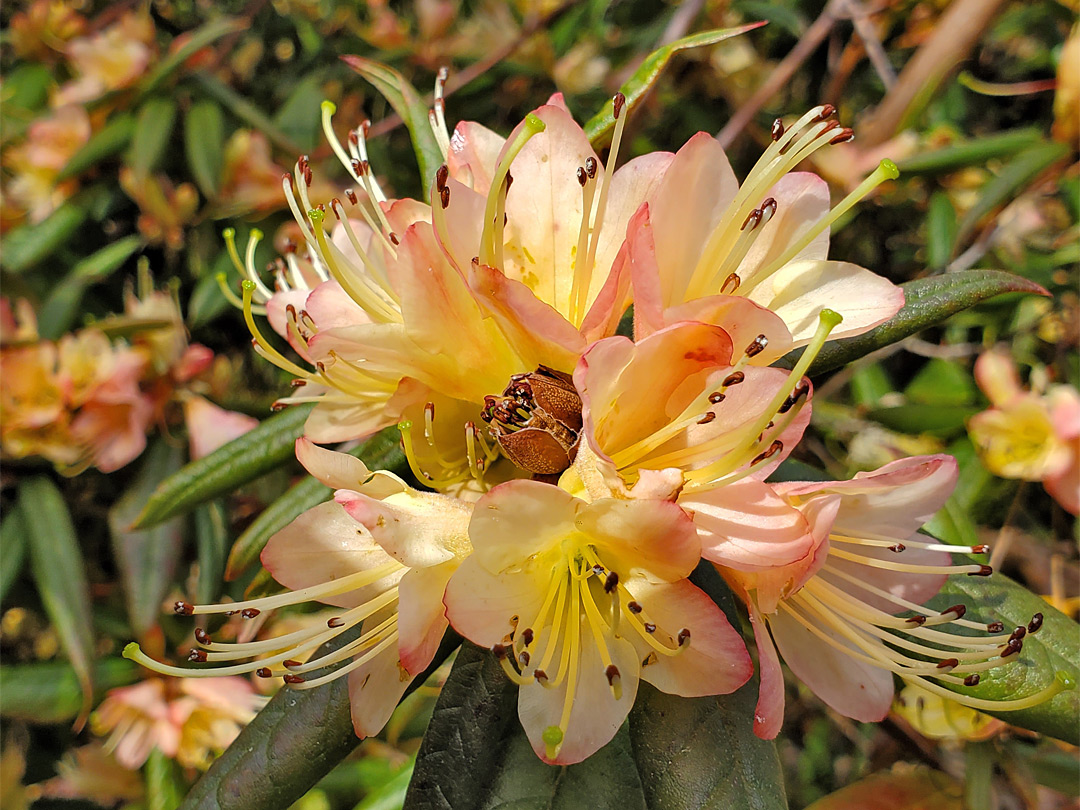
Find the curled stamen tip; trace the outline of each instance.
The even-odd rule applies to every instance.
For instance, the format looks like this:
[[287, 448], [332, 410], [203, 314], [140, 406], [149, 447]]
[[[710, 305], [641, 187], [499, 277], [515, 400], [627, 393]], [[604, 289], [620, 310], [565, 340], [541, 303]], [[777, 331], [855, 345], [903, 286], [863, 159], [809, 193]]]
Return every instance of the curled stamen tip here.
[[900, 172], [896, 164], [890, 159], [886, 158], [881, 161], [879, 168], [883, 173], [887, 179], [894, 180], [898, 178], [900, 174]]
[[975, 571], [972, 571], [967, 574], [970, 576], [989, 576], [993, 574], [993, 568], [989, 565], [979, 565], [979, 570]]
[[210, 637], [206, 630], [202, 628], [196, 628], [194, 632], [194, 636], [197, 642], [204, 645], [210, 643]]
[[336, 105], [332, 101], [328, 100], [323, 100], [321, 103], [321, 108], [323, 112], [333, 115], [336, 111]]
[[691, 631], [687, 628], [683, 628], [679, 633], [677, 637], [678, 643], [680, 647], [686, 646], [690, 643]]
[[192, 649], [188, 655], [188, 661], [192, 662], [203, 663], [207, 661], [207, 654], [204, 650]]
[[194, 612], [194, 606], [191, 604], [181, 600], [175, 602], [173, 608], [175, 613], [179, 615], [192, 615]]

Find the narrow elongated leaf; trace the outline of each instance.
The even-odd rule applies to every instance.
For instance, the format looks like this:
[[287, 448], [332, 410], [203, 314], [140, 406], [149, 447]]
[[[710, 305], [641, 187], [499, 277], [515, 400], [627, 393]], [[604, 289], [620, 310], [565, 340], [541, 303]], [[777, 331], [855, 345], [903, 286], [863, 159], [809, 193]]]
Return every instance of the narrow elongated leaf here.
[[136, 127], [136, 117], [130, 113], [117, 113], [110, 116], [107, 123], [84, 144], [82, 148], [71, 157], [57, 176], [57, 183], [76, 176], [97, 163], [122, 151], [130, 142]]
[[931, 174], [951, 172], [969, 166], [981, 166], [991, 159], [1015, 154], [1046, 139], [1037, 126], [1007, 131], [979, 137], [969, 141], [950, 145], [939, 149], [919, 152], [896, 162], [902, 174]]
[[11, 586], [22, 571], [27, 556], [27, 530], [20, 506], [17, 504], [7, 510], [0, 525], [0, 600], [3, 600]]
[[926, 226], [927, 231], [926, 258], [928, 267], [938, 272], [947, 266], [955, 240], [957, 225], [956, 213], [948, 194], [943, 191], [936, 191], [931, 196], [928, 207]]
[[144, 508], [132, 526], [136, 529], [146, 529], [188, 511], [196, 505], [230, 492], [287, 461], [293, 455], [294, 443], [302, 432], [304, 421], [313, 406], [302, 405], [292, 407], [265, 420], [257, 427], [206, 456], [191, 462], [162, 482], [148, 499]]
[[79, 680], [83, 701], [77, 724], [81, 726], [91, 709], [93, 696], [93, 680], [92, 665], [94, 639], [91, 623], [90, 598], [83, 559], [69, 512], [61, 494], [51, 479], [44, 475], [23, 480], [19, 485], [18, 501], [26, 526], [33, 575], [46, 612]]
[[[626, 99], [626, 107], [631, 110], [653, 86], [672, 57], [679, 51], [716, 44], [727, 39], [761, 27], [765, 22], [757, 22], [733, 28], [701, 32], [685, 37], [660, 48], [649, 55], [638, 69], [620, 88]], [[584, 129], [594, 147], [598, 149], [609, 144], [615, 125], [613, 103], [610, 99], [586, 124]]]
[[[342, 677], [318, 688], [302, 691], [284, 688], [277, 693], [195, 785], [185, 798], [179, 810], [264, 810], [287, 807], [311, 788], [359, 744], [352, 726], [346, 677]], [[460, 640], [449, 632], [428, 670], [409, 685], [406, 696], [422, 684], [456, 647]], [[319, 655], [353, 639], [353, 635], [347, 634], [320, 648]]]
[[299, 155], [303, 150], [277, 126], [273, 122], [268, 116], [248, 99], [211, 75], [204, 73], [195, 73], [192, 77], [206, 93], [216, 100], [233, 115], [248, 125], [262, 132], [274, 145], [290, 154]]
[[151, 752], [145, 766], [145, 775], [147, 792], [146, 801], [147, 810], [176, 810], [182, 797], [183, 787], [178, 765], [159, 749], [155, 748]]
[[216, 601], [222, 586], [228, 542], [228, 522], [224, 507], [220, 500], [215, 500], [197, 506], [193, 512], [198, 564], [198, 578], [196, 586], [195, 599], [197, 603], [208, 603]]
[[[938, 323], [958, 312], [1001, 294], [1015, 292], [1045, 295], [1049, 294], [1041, 286], [1018, 276], [996, 270], [969, 270], [913, 280], [900, 285], [905, 292], [905, 305], [893, 318], [861, 335], [830, 342], [821, 351], [810, 367], [808, 374], [812, 377], [835, 369]], [[801, 349], [788, 355], [779, 362], [790, 368], [801, 353]]]
[[176, 518], [145, 530], [129, 530], [130, 526], [150, 494], [161, 481], [178, 470], [184, 461], [181, 449], [169, 445], [164, 439], [157, 438], [148, 449], [133, 485], [109, 511], [109, 526], [115, 558], [120, 569], [129, 621], [136, 636], [141, 637], [158, 623], [165, 594], [172, 580], [183, 544], [183, 518]]
[[940, 609], [962, 602], [968, 606], [968, 617], [980, 621], [1003, 621], [1006, 633], [1016, 626], [1027, 625], [1035, 613], [1043, 613], [1042, 627], [1037, 632], [1024, 635], [1022, 652], [1012, 657], [1014, 662], [982, 673], [977, 687], [943, 685], [955, 691], [981, 699], [1000, 700], [1023, 698], [1033, 695], [1053, 683], [1057, 672], [1064, 672], [1072, 681], [1073, 687], [1034, 707], [1015, 711], [982, 710], [1011, 724], [1080, 745], [1080, 648], [1077, 644], [1080, 626], [1027, 589], [997, 572], [990, 577], [951, 577], [930, 605]]
[[415, 758], [403, 766], [385, 783], [377, 789], [368, 794], [353, 810], [400, 810], [406, 795], [414, 770]]
[[424, 189], [429, 188], [436, 171], [444, 160], [428, 120], [428, 108], [412, 85], [397, 71], [378, 62], [357, 56], [342, 56], [342, 60], [369, 82], [384, 96], [408, 128], [417, 158]]
[[0, 244], [0, 263], [8, 272], [15, 273], [23, 272], [49, 256], [66, 242], [87, 218], [87, 213], [76, 198], [63, 204], [45, 219], [39, 223], [22, 226], [12, 231]]
[[139, 87], [140, 94], [146, 94], [153, 91], [188, 59], [200, 50], [226, 34], [243, 30], [246, 26], [244, 21], [226, 17], [206, 23], [200, 28], [190, 33], [181, 46], [161, 60], [154, 69], [142, 82]]
[[[9, 719], [18, 719], [39, 723], [68, 723], [78, 715], [83, 706], [83, 700], [80, 677], [67, 662], [40, 663], [0, 666], [0, 716]], [[139, 667], [130, 661], [115, 656], [95, 662], [93, 679], [100, 695], [110, 689], [133, 683], [139, 679]]]
[[173, 129], [177, 112], [176, 102], [168, 98], [153, 98], [144, 103], [139, 113], [132, 139], [129, 161], [138, 176], [145, 176], [155, 168], [164, 153]]
[[220, 107], [214, 100], [204, 99], [193, 104], [186, 114], [184, 138], [186, 157], [194, 179], [205, 197], [213, 199], [219, 191], [223, 161], [224, 139], [224, 118]]

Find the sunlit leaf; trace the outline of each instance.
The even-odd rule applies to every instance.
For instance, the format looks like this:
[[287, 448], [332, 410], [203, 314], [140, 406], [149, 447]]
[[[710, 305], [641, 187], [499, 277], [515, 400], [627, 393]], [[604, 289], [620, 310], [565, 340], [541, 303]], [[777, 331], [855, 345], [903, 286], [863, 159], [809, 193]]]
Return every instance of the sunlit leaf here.
[[951, 172], [969, 166], [982, 166], [991, 159], [1015, 154], [1030, 146], [1045, 141], [1045, 137], [1038, 127], [1031, 127], [984, 135], [965, 142], [957, 143], [938, 149], [918, 152], [896, 162], [902, 174], [930, 174]]

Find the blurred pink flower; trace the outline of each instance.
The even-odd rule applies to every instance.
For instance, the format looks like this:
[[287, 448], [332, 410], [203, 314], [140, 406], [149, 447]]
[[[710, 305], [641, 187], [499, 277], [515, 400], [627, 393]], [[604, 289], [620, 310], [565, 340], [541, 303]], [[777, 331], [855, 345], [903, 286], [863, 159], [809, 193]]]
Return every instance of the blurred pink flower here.
[[153, 55], [155, 31], [152, 19], [147, 13], [126, 12], [119, 20], [100, 32], [72, 40], [66, 45], [66, 55], [76, 78], [60, 87], [53, 99], [53, 104], [58, 107], [67, 104], [80, 104], [94, 100], [109, 92], [130, 86], [143, 75]]
[[78, 181], [73, 179], [57, 183], [58, 173], [89, 139], [91, 134], [91, 125], [86, 111], [80, 105], [68, 105], [32, 122], [27, 131], [25, 141], [6, 150], [3, 156], [3, 165], [12, 174], [5, 190], [11, 204], [25, 213], [31, 222], [39, 222], [51, 213], [78, 188]]

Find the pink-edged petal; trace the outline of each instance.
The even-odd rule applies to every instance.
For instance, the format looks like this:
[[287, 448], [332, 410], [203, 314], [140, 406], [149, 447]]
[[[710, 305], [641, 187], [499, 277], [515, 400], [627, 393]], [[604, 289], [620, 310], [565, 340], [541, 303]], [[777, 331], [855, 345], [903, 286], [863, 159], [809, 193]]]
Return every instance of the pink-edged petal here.
[[747, 295], [750, 299], [775, 312], [784, 320], [792, 334], [796, 346], [809, 342], [818, 326], [818, 315], [824, 307], [840, 313], [845, 320], [829, 335], [834, 339], [860, 334], [894, 316], [904, 304], [903, 290], [882, 277], [852, 263], [820, 260], [789, 262], [759, 284]]
[[406, 491], [410, 488], [402, 480], [392, 473], [381, 471], [372, 472], [364, 462], [354, 456], [320, 447], [306, 437], [296, 439], [295, 450], [297, 459], [313, 477], [332, 489], [353, 490], [375, 498], [383, 498]]
[[1070, 463], [1059, 472], [1046, 476], [1043, 481], [1043, 485], [1047, 492], [1067, 511], [1074, 516], [1080, 514], [1080, 455], [1074, 445]]
[[977, 385], [996, 407], [1006, 406], [1018, 395], [1023, 393], [1016, 364], [1007, 350], [994, 349], [983, 353], [977, 358], [974, 367], [974, 375]]
[[768, 485], [757, 481], [745, 479], [736, 483], [697, 495], [690, 493], [680, 498], [680, 505], [691, 513], [702, 544], [702, 557], [717, 564], [746, 571], [755, 571], [789, 564], [805, 558], [812, 550], [814, 542], [809, 525], [799, 510], [794, 508]]
[[624, 578], [635, 572], [641, 572], [652, 578], [672, 582], [688, 576], [700, 559], [700, 543], [692, 521], [680, 507], [670, 501], [604, 499], [589, 504], [579, 511], [576, 522], [577, 528], [594, 544], [609, 567]]
[[424, 671], [431, 662], [443, 637], [447, 624], [443, 599], [448, 581], [458, 566], [458, 561], [454, 559], [445, 563], [424, 569], [410, 569], [399, 582], [398, 626], [398, 651], [402, 665], [411, 675], [417, 675]]
[[[586, 618], [582, 615], [580, 630], [581, 650], [569, 720], [561, 747], [555, 758], [548, 758], [543, 732], [551, 726], [559, 726], [570, 685], [568, 678], [558, 688], [547, 688], [535, 683], [519, 688], [518, 712], [523, 727], [537, 756], [549, 764], [566, 765], [580, 762], [610, 742], [624, 721], [635, 699], [639, 680], [637, 654], [633, 646], [624, 639], [607, 637], [606, 642], [613, 663], [619, 668], [621, 683], [621, 697], [616, 701], [605, 674], [605, 668]], [[563, 643], [567, 643], [568, 631], [563, 633]]]
[[398, 652], [393, 644], [347, 675], [351, 712], [354, 730], [357, 736], [362, 739], [378, 734], [386, 724], [413, 678], [402, 670], [398, 660]]
[[473, 506], [447, 496], [408, 489], [380, 500], [357, 492], [339, 489], [335, 494], [335, 501], [343, 506], [350, 516], [370, 531], [376, 542], [389, 554], [411, 568], [422, 568], [437, 565], [465, 555], [470, 552], [468, 524]]
[[343, 289], [337, 281], [331, 280], [320, 284], [309, 293], [301, 309], [307, 312], [319, 330], [370, 323], [370, 318], [365, 310], [356, 303]]
[[793, 345], [793, 339], [783, 319], [772, 311], [742, 296], [716, 295], [692, 300], [664, 311], [662, 318], [665, 325], [684, 321], [694, 321], [720, 326], [730, 335], [735, 353], [742, 353], [759, 335], [764, 335], [768, 341], [765, 349], [753, 357], [753, 365], [767, 366], [790, 351]]
[[248, 432], [259, 424], [259, 420], [249, 415], [227, 410], [198, 395], [190, 395], [184, 401], [184, 414], [189, 436], [191, 459], [197, 459], [207, 455], [225, 444]]
[[[817, 637], [795, 619], [781, 611], [769, 617], [769, 626], [780, 653], [792, 672], [829, 706], [842, 715], [864, 722], [878, 722], [886, 716], [891, 706], [894, 690], [892, 673], [855, 659]], [[845, 647], [851, 648], [847, 641], [825, 629], [824, 632]]]
[[539, 561], [508, 573], [492, 574], [474, 557], [468, 557], [453, 573], [445, 590], [444, 600], [447, 619], [458, 633], [478, 645], [489, 648], [505, 639], [515, 628], [510, 617], [518, 616], [520, 627], [526, 627], [537, 616], [546, 596], [552, 574], [551, 566]]
[[555, 107], [571, 116], [571, 112], [565, 101], [564, 93], [556, 92], [551, 95], [545, 103], [548, 106]]
[[1048, 391], [1046, 397], [1055, 433], [1059, 439], [1066, 441], [1072, 440], [1072, 446], [1076, 447], [1076, 439], [1080, 438], [1080, 392], [1068, 385], [1053, 385]]
[[[460, 273], [467, 274], [474, 258], [478, 257], [485, 218], [486, 194], [477, 192], [457, 180], [449, 179], [446, 185], [450, 192], [448, 206], [441, 211], [445, 221], [445, 229], [440, 228], [435, 232], [439, 243]], [[437, 181], [433, 180], [432, 194], [438, 196], [436, 185]]]
[[638, 342], [667, 325], [665, 313], [669, 306], [661, 280], [661, 273], [658, 263], [655, 238], [651, 222], [651, 210], [647, 201], [635, 215], [628, 230], [624, 248], [631, 275], [631, 284], [634, 302], [634, 339]]
[[[806, 172], [791, 172], [782, 177], [764, 197], [773, 198], [777, 204], [776, 213], [760, 232], [737, 271], [742, 279], [749, 279], [755, 270], [766, 267], [777, 259], [813, 225], [829, 213], [831, 207], [830, 192], [826, 181], [814, 174]], [[789, 261], [795, 262], [806, 260], [824, 260], [828, 256], [829, 234], [827, 228]]]
[[491, 130], [475, 122], [463, 121], [457, 125], [451, 137], [447, 158], [447, 164], [451, 177], [480, 193], [486, 195], [492, 182], [498, 158], [506, 140]]
[[691, 277], [709, 237], [738, 191], [738, 183], [722, 148], [716, 140], [706, 133], [698, 132], [680, 149], [668, 167], [660, 184], [649, 197], [660, 283], [660, 298], [665, 308], [687, 301], [687, 290]]
[[755, 709], [753, 730], [757, 737], [768, 740], [775, 739], [782, 726], [786, 701], [784, 679], [778, 655], [770, 634], [766, 621], [752, 600], [748, 600], [749, 618], [754, 634], [758, 658], [759, 694]]
[[[392, 560], [375, 542], [369, 533], [352, 519], [341, 506], [331, 501], [314, 507], [304, 512], [270, 538], [260, 556], [263, 565], [278, 582], [290, 590], [296, 590], [333, 581], [348, 575], [376, 568]], [[394, 585], [403, 573], [399, 571], [372, 584], [356, 590], [321, 599], [325, 603], [344, 608], [351, 608], [363, 604]]]
[[[662, 691], [687, 697], [729, 694], [747, 682], [753, 673], [753, 665], [740, 634], [733, 629], [720, 609], [707, 594], [685, 579], [669, 583], [651, 583], [641, 578], [634, 578], [625, 585], [657, 629], [652, 637], [670, 647], [677, 647], [677, 635], [684, 629], [691, 631], [689, 645], [675, 656], [657, 655], [654, 662], [642, 667], [641, 677]], [[643, 661], [652, 649], [637, 632], [627, 628], [623, 633], [634, 645]]]
[[476, 502], [469, 528], [473, 549], [473, 558], [489, 572], [495, 574], [522, 563], [531, 556], [556, 547], [572, 531], [578, 509], [585, 504], [556, 486], [536, 481], [520, 479], [497, 485]]
[[580, 326], [580, 332], [587, 342], [591, 343], [615, 334], [624, 313], [631, 302], [632, 271], [629, 246], [624, 242], [614, 260], [606, 281], [596, 296]]

